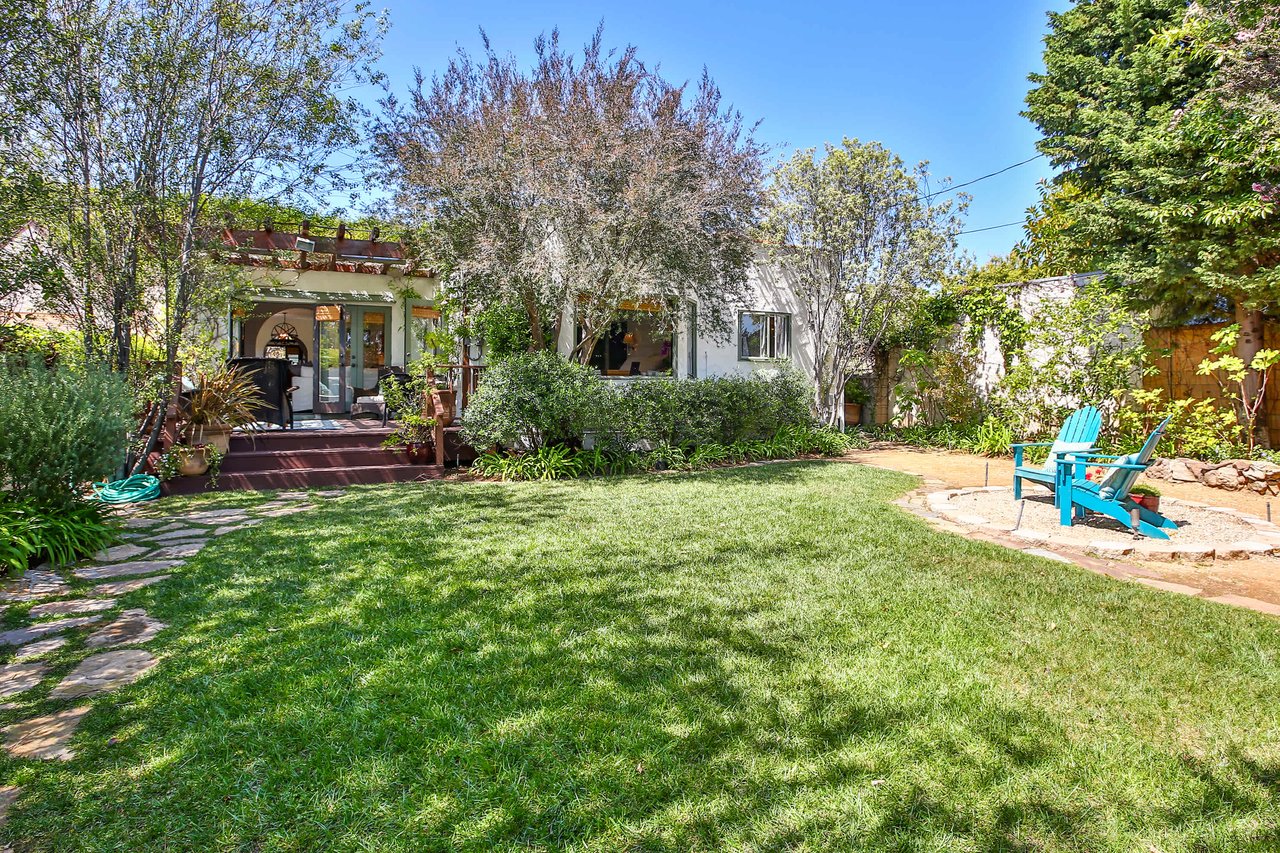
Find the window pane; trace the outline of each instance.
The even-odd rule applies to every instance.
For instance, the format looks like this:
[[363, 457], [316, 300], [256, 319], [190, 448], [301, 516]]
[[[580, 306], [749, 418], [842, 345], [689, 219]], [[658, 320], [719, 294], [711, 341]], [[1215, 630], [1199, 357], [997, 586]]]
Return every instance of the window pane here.
[[765, 318], [760, 315], [748, 314], [742, 314], [740, 322], [740, 356], [744, 358], [754, 358], [763, 357], [765, 334]]
[[781, 314], [745, 313], [740, 316], [739, 338], [740, 342], [739, 354], [740, 358], [786, 358], [788, 349], [789, 315]]

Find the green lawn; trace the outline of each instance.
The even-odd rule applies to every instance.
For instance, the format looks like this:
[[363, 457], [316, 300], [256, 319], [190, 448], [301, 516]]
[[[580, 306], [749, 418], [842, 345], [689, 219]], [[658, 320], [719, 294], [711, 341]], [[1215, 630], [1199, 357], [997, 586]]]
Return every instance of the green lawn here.
[[0, 761], [0, 777], [26, 788], [7, 830], [20, 849], [467, 850], [1274, 850], [1280, 848], [1280, 620], [1094, 576], [1080, 569], [937, 533], [887, 502], [914, 485], [906, 476], [838, 463], [804, 463], [571, 484], [437, 484], [356, 490], [311, 512], [219, 538], [174, 579], [128, 598], [172, 626], [149, 646], [165, 659], [147, 679], [98, 702], [76, 740], [79, 757], [68, 765]]

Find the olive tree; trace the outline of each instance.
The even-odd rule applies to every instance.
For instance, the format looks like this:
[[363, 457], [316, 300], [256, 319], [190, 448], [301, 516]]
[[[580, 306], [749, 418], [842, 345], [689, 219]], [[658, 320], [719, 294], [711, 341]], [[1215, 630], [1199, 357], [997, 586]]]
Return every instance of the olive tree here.
[[929, 173], [924, 162], [909, 169], [900, 158], [879, 143], [847, 139], [839, 146], [827, 144], [823, 158], [816, 158], [814, 149], [800, 150], [774, 170], [764, 227], [773, 260], [787, 268], [803, 309], [799, 320], [814, 348], [812, 375], [814, 409], [821, 420], [832, 425], [839, 420], [845, 386], [852, 371], [871, 361], [883, 338], [922, 290], [938, 286], [956, 267], [956, 240], [967, 196], [936, 203], [925, 192]]

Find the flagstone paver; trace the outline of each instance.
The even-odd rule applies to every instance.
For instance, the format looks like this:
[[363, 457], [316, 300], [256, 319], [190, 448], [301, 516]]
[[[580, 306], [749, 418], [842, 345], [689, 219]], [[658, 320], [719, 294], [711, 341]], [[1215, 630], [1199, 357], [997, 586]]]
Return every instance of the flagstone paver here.
[[210, 510], [193, 513], [183, 517], [183, 521], [188, 524], [193, 523], [197, 524], [208, 523], [223, 523], [230, 521], [242, 520], [248, 518], [248, 508], [232, 508], [230, 509]]
[[37, 568], [27, 570], [22, 577], [7, 582], [0, 594], [0, 600], [13, 602], [31, 601], [64, 594], [68, 591], [68, 584], [62, 577], [53, 572]]
[[60, 616], [88, 613], [94, 613], [112, 609], [116, 604], [115, 599], [74, 599], [51, 602], [36, 605], [31, 608], [28, 615], [33, 618], [55, 615]]
[[149, 555], [151, 559], [184, 559], [196, 556], [206, 545], [202, 542], [177, 544], [158, 549]]
[[66, 645], [69, 640], [65, 637], [52, 637], [34, 641], [20, 647], [15, 654], [15, 660], [24, 660], [43, 656], [51, 653]]
[[120, 595], [137, 590], [149, 585], [169, 579], [173, 575], [167, 574], [109, 582], [97, 585], [92, 589], [96, 595]]
[[102, 616], [87, 616], [61, 619], [52, 621], [39, 623], [21, 628], [14, 629], [0, 633], [0, 645], [23, 645], [48, 634], [57, 633], [74, 628], [96, 623], [101, 620]]
[[92, 557], [96, 562], [118, 562], [131, 559], [147, 553], [150, 549], [146, 546], [130, 544], [124, 544], [100, 551]]
[[142, 609], [124, 610], [117, 619], [94, 632], [85, 641], [85, 646], [91, 648], [141, 644], [151, 640], [168, 625], [151, 617]]
[[183, 565], [183, 560], [152, 560], [78, 568], [73, 572], [77, 578], [88, 580], [97, 580], [155, 573], [174, 568]]
[[9, 810], [20, 794], [22, 789], [18, 786], [6, 785], [0, 787], [0, 825], [7, 819]]
[[0, 667], [0, 698], [6, 699], [26, 691], [36, 686], [50, 667], [43, 663], [11, 663]]
[[311, 505], [298, 505], [296, 506], [287, 506], [275, 507], [258, 513], [259, 516], [266, 518], [284, 517], [309, 510], [315, 508]]
[[151, 528], [157, 526], [163, 522], [171, 522], [173, 519], [165, 518], [159, 518], [140, 516], [136, 516], [123, 521], [121, 525], [127, 529], [135, 530]]
[[76, 753], [67, 745], [83, 717], [92, 709], [86, 705], [32, 718], [6, 727], [0, 731], [5, 736], [4, 745], [7, 751], [16, 758], [69, 761]]
[[49, 693], [51, 699], [76, 698], [90, 696], [111, 691], [134, 682], [159, 662], [150, 652], [139, 649], [126, 649], [99, 653], [85, 659]]
[[211, 531], [205, 528], [182, 528], [165, 533], [149, 537], [147, 540], [155, 543], [169, 544], [177, 540], [183, 540], [202, 541], [207, 538]]

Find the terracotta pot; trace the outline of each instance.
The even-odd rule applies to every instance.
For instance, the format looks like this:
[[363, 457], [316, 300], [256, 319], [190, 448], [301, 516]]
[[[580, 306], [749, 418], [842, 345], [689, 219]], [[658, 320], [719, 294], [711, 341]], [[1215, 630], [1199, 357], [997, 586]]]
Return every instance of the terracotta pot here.
[[861, 423], [863, 406], [859, 403], [844, 403], [844, 419], [847, 426], [856, 426]]
[[415, 464], [429, 464], [434, 461], [431, 443], [425, 442], [413, 442], [405, 445], [405, 451], [410, 463]]
[[229, 444], [232, 433], [232, 428], [221, 425], [205, 425], [197, 428], [193, 436], [195, 444], [210, 444], [225, 455], [229, 450]]
[[189, 451], [178, 466], [178, 472], [181, 476], [188, 477], [200, 476], [206, 473], [210, 465], [203, 447], [196, 447]]
[[432, 416], [440, 425], [447, 427], [453, 423], [454, 418], [456, 394], [452, 389], [432, 389], [431, 394]]
[[1133, 502], [1143, 507], [1152, 512], [1159, 512], [1160, 500], [1160, 496], [1140, 494], [1131, 495]]

